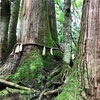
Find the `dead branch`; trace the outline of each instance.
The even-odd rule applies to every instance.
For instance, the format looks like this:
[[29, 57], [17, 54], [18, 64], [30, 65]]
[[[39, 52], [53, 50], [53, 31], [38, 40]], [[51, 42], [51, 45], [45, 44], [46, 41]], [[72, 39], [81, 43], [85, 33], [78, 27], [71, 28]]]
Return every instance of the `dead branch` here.
[[20, 89], [26, 90], [30, 91], [31, 89], [27, 87], [22, 86], [12, 82], [7, 81], [3, 79], [0, 79], [0, 83], [6, 85], [10, 87], [12, 87]]

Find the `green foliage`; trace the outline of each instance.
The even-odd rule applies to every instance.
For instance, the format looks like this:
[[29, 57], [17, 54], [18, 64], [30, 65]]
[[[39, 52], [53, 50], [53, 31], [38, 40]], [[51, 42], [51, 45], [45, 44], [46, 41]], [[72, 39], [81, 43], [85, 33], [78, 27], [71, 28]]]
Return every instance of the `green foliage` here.
[[[81, 12], [83, 1], [84, 0], [72, 0], [71, 5], [71, 16], [72, 22], [71, 26], [72, 30], [72, 34], [71, 32], [74, 42], [72, 44], [73, 51], [72, 49], [73, 53], [75, 53], [76, 49], [75, 43], [76, 45], [77, 43], [80, 31], [80, 26], [82, 11]], [[63, 31], [64, 17], [65, 13], [64, 12], [64, 0], [55, 0], [56, 13], [57, 25], [58, 37], [59, 43], [62, 43], [63, 41]]]
[[57, 16], [58, 18], [57, 19], [60, 23], [64, 23], [64, 13], [62, 12], [61, 14]]
[[71, 3], [71, 9], [72, 23], [72, 35], [74, 39], [74, 40], [77, 44], [79, 34], [80, 32], [80, 25], [82, 13], [82, 8], [83, 0], [73, 0]]
[[59, 43], [61, 43], [63, 38], [63, 28], [64, 18], [64, 14], [63, 10], [64, 6], [64, 2], [61, 0], [55, 0], [55, 3], [56, 15], [57, 26], [58, 36]]
[[63, 3], [62, 2], [62, 0], [55, 0], [55, 2]]

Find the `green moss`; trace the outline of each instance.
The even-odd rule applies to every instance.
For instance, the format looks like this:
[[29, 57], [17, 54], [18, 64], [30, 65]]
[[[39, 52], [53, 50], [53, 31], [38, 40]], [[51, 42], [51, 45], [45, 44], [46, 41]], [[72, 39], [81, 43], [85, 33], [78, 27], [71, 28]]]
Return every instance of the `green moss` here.
[[54, 40], [52, 39], [51, 34], [52, 33], [48, 33], [46, 37], [45, 38], [46, 43], [48, 46], [55, 47], [57, 46]]
[[0, 93], [0, 96], [2, 100], [11, 100], [17, 97], [17, 100], [26, 100], [32, 97], [33, 95], [33, 91], [27, 91], [19, 89], [16, 89], [8, 88], [4, 90], [3, 89]]
[[55, 66], [56, 60], [54, 60], [55, 58], [56, 56], [56, 58], [61, 60], [62, 59], [62, 55], [60, 51], [57, 51], [57, 50], [53, 52], [55, 54], [53, 55], [50, 54], [50, 49], [47, 49], [46, 51], [46, 55], [44, 56], [42, 56], [42, 49], [44, 49], [37, 46], [33, 46], [33, 49], [29, 52], [31, 53], [27, 54], [25, 59], [22, 63], [18, 68], [15, 74], [13, 74], [9, 77], [10, 81], [15, 82], [13, 83], [17, 83], [21, 82], [25, 84], [30, 84], [34, 87], [39, 87], [43, 84], [41, 84], [43, 79], [44, 79], [44, 74], [41, 70], [41, 68], [45, 67], [45, 68], [49, 70], [54, 68]]
[[62, 61], [63, 57], [63, 53], [62, 52], [58, 50], [54, 50], [54, 57], [56, 57], [56, 60], [61, 61]]
[[9, 79], [14, 82], [18, 82], [17, 83], [21, 81], [24, 83], [28, 84], [30, 81], [30, 80], [34, 79], [32, 80], [37, 81], [37, 86], [39, 81], [42, 77], [43, 79], [43, 76], [40, 70], [40, 69], [44, 67], [43, 62], [42, 64], [43, 61], [41, 56], [40, 51], [37, 47], [34, 47], [32, 51], [31, 49], [31, 51], [20, 66], [19, 67], [16, 73], [15, 74], [10, 76]]
[[75, 73], [78, 73], [74, 71], [69, 77], [69, 78], [66, 79], [66, 81], [67, 83], [63, 85], [63, 91], [54, 99], [57, 100], [83, 100], [80, 95], [80, 94], [82, 90], [81, 86], [77, 79], [75, 75]]
[[49, 68], [55, 65], [53, 64], [55, 63], [53, 57], [50, 53], [50, 52], [49, 48], [47, 51], [46, 49], [46, 55], [42, 56], [43, 60], [43, 65], [44, 63], [45, 68]]
[[4, 91], [0, 91], [0, 97], [4, 97], [5, 96], [9, 93], [7, 90], [2, 90]]

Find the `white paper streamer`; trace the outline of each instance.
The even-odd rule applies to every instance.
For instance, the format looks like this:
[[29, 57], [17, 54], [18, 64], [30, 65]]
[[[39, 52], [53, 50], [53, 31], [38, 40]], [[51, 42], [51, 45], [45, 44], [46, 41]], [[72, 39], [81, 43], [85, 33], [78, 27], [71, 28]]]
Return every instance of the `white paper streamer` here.
[[23, 47], [22, 43], [21, 45], [20, 43], [20, 50], [18, 51], [22, 51]]
[[19, 53], [20, 51], [20, 46], [18, 44], [15, 49], [15, 53]]
[[46, 47], [44, 45], [42, 55], [45, 55], [46, 53]]
[[53, 48], [50, 49], [50, 54], [53, 55]]

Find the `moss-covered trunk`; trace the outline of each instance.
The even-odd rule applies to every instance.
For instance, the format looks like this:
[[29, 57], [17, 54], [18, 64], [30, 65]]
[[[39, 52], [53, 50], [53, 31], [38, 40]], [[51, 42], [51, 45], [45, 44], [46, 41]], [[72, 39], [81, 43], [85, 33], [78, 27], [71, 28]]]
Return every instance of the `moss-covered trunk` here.
[[71, 55], [72, 51], [71, 53], [72, 49], [71, 51], [72, 47], [72, 43], [71, 30], [71, 0], [64, 0], [64, 5], [65, 17], [64, 15], [65, 19], [63, 29], [63, 46], [64, 54], [63, 61], [68, 64], [70, 63]]
[[54, 0], [48, 0], [48, 15], [50, 28], [51, 35], [53, 39], [57, 44], [58, 42], [58, 37], [57, 32], [56, 19], [55, 6]]
[[[53, 40], [51, 36], [49, 25], [48, 15], [47, 2], [46, 0], [33, 0], [35, 1], [31, 0], [27, 1], [28, 0], [24, 0], [23, 3], [22, 9], [21, 12], [21, 29], [20, 34], [22, 35], [21, 38], [21, 42], [24, 43], [35, 43], [43, 45], [41, 49], [41, 45], [40, 47], [35, 45], [33, 46], [31, 51], [27, 54], [27, 57], [23, 58], [26, 60], [22, 61], [22, 62], [20, 66], [19, 65], [19, 70], [23, 71], [25, 72], [21, 72], [19, 71], [17, 72], [23, 75], [21, 77], [17, 76], [18, 77], [14, 79], [20, 78], [21, 81], [25, 76], [27, 76], [24, 81], [30, 82], [26, 80], [33, 80], [31, 79], [34, 77], [37, 81], [35, 81], [38, 85], [38, 80], [39, 82], [40, 80], [39, 78], [42, 78], [42, 76], [43, 75], [39, 74], [40, 76], [38, 76], [37, 71], [41, 70], [41, 68], [46, 67], [51, 67], [52, 63], [53, 63], [52, 60], [52, 56], [51, 58], [50, 56], [51, 60], [51, 64], [44, 66], [44, 62], [45, 58], [43, 60], [42, 51], [44, 49], [43, 53], [45, 54], [43, 54], [46, 58], [48, 55], [48, 51], [46, 47], [45, 49], [45, 46], [49, 46], [51, 47], [55, 46], [55, 42]], [[48, 58], [46, 62], [48, 62], [49, 59]], [[28, 48], [31, 49], [30, 45]], [[14, 78], [16, 76], [15, 74]], [[33, 83], [35, 86], [34, 82]], [[38, 78], [36, 78], [37, 76]], [[23, 54], [22, 55], [23, 57]]]
[[[20, 17], [21, 17], [20, 24], [20, 32], [18, 35], [18, 37], [20, 37], [21, 44], [19, 44], [14, 47], [14, 51], [12, 55], [9, 56], [9, 58], [6, 63], [2, 66], [0, 74], [2, 77], [8, 79], [13, 82], [26, 84], [26, 86], [34, 87], [35, 89], [39, 89], [39, 91], [40, 91], [45, 88], [46, 79], [54, 67], [58, 64], [59, 60], [59, 58], [55, 56], [59, 55], [52, 49], [56, 47], [56, 44], [54, 40], [52, 38], [49, 25], [48, 12], [48, 4], [47, 0], [23, 0], [21, 12]], [[22, 51], [16, 53], [16, 48], [21, 45], [22, 45]], [[58, 59], [58, 62], [55, 61]], [[33, 46], [32, 44], [33, 42]]]
[[18, 31], [17, 26], [18, 17], [20, 4], [20, 0], [15, 0], [11, 6], [12, 10], [11, 8], [11, 17], [9, 27], [9, 33], [8, 38], [9, 36], [8, 43], [8, 51], [7, 49], [8, 53], [9, 54], [10, 54], [12, 50], [14, 45], [16, 44], [17, 40], [16, 32]]
[[8, 34], [8, 28], [10, 17], [10, 2], [8, 1], [1, 0], [1, 9], [0, 10], [1, 10], [0, 14], [1, 12], [0, 19], [0, 63], [4, 63], [5, 60], [7, 56], [7, 48]]

